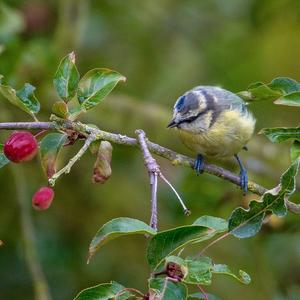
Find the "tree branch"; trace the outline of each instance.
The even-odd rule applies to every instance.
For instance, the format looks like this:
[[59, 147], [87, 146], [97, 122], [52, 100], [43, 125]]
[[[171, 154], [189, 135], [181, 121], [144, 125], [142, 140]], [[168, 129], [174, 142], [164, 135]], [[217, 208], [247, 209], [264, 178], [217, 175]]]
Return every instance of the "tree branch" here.
[[[137, 139], [124, 135], [107, 132], [80, 122], [73, 122], [69, 120], [61, 119], [55, 116], [51, 117], [52, 122], [18, 122], [0, 123], [0, 129], [10, 130], [21, 129], [34, 130], [41, 129], [66, 130], [70, 129], [89, 136], [92, 132], [95, 136], [95, 140], [105, 140], [117, 144], [136, 147], [140, 145]], [[176, 166], [178, 165], [193, 168], [195, 161], [195, 159], [189, 157], [178, 153], [172, 150], [159, 145], [150, 141], [147, 141], [147, 145], [150, 152], [166, 159], [170, 160], [172, 164]], [[230, 182], [240, 187], [240, 177], [237, 175], [221, 167], [212, 164], [204, 163], [203, 170], [207, 173], [213, 175]], [[263, 195], [267, 190], [266, 188], [252, 181], [248, 181], [248, 190], [257, 195]], [[295, 213], [300, 213], [300, 205], [295, 204], [288, 201], [286, 203], [289, 210]]]
[[177, 197], [186, 215], [189, 215], [190, 213], [189, 209], [185, 205], [183, 201], [179, 195], [176, 190], [172, 185], [165, 177], [162, 173], [158, 164], [156, 160], [152, 156], [148, 148], [148, 146], [145, 132], [139, 128], [135, 133], [137, 134], [141, 150], [143, 154], [144, 162], [145, 165], [148, 170], [150, 180], [151, 194], [151, 214], [150, 225], [153, 229], [157, 230], [157, 177], [159, 177], [170, 187]]
[[157, 231], [157, 225], [158, 221], [157, 212], [157, 178], [160, 173], [160, 168], [156, 161], [152, 156], [149, 151], [146, 140], [146, 137], [144, 131], [140, 130], [136, 130], [136, 132], [140, 146], [143, 155], [144, 161], [144, 163], [148, 171], [150, 181], [151, 197], [151, 212], [150, 225], [153, 229]]
[[96, 137], [94, 133], [91, 133], [87, 138], [85, 141], [84, 145], [82, 147], [75, 156], [71, 159], [70, 160], [67, 165], [57, 172], [48, 180], [50, 185], [53, 186], [54, 186], [56, 181], [61, 175], [65, 173], [68, 174], [70, 171], [72, 167], [82, 156], [87, 150], [91, 143], [96, 140]]

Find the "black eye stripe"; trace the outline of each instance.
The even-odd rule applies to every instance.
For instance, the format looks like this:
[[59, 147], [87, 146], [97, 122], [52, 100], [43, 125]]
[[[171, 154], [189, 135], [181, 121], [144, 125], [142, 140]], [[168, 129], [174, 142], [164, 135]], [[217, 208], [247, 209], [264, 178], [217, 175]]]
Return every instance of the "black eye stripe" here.
[[179, 121], [177, 124], [188, 123], [190, 123], [195, 120], [201, 115], [207, 112], [208, 110], [209, 109], [205, 109], [204, 111], [198, 113], [197, 115], [189, 117]]

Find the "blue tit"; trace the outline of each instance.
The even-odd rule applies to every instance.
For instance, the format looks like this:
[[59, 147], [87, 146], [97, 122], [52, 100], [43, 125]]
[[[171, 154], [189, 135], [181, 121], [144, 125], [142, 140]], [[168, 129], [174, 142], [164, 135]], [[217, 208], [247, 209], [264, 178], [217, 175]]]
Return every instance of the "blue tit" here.
[[205, 157], [216, 159], [225, 159], [235, 156], [240, 167], [240, 182], [242, 190], [246, 193], [248, 185], [248, 179], [247, 172], [238, 155], [239, 151], [243, 148], [253, 135], [256, 120], [248, 110], [242, 99], [233, 93], [218, 87], [210, 86], [198, 86], [179, 97], [174, 106], [172, 121], [168, 124], [168, 128], [176, 127], [183, 143], [190, 149], [198, 155], [195, 164], [195, 168], [198, 174], [203, 171], [203, 161]]

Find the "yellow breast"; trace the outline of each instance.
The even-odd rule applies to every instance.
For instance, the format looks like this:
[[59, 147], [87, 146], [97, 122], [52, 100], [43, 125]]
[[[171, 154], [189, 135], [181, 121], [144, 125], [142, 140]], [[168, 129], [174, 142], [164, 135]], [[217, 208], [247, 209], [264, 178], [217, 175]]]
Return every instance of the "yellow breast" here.
[[185, 145], [197, 154], [201, 154], [205, 156], [221, 159], [226, 158], [238, 153], [241, 149], [249, 140], [253, 134], [255, 125], [255, 120], [250, 113], [242, 113], [242, 112], [235, 110], [224, 110], [218, 117], [215, 123], [206, 131], [196, 134], [190, 131], [179, 129], [180, 138]]

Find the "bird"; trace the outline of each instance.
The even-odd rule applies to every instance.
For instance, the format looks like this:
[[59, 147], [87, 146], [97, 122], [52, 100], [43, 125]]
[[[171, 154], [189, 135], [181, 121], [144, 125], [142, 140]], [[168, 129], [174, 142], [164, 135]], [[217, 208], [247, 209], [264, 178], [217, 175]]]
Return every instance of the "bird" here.
[[197, 154], [194, 167], [198, 175], [203, 172], [204, 162], [204, 158], [220, 160], [225, 160], [231, 157], [235, 157], [240, 167], [240, 185], [245, 195], [248, 190], [248, 178], [247, 171], [238, 154], [243, 149], [247, 150], [246, 145], [253, 135], [255, 128], [256, 119], [248, 109], [245, 102], [237, 95], [225, 89], [215, 86], [198, 86], [181, 95], [175, 103], [173, 110], [173, 118], [167, 126], [169, 128], [177, 128], [181, 140], [185, 146]]

